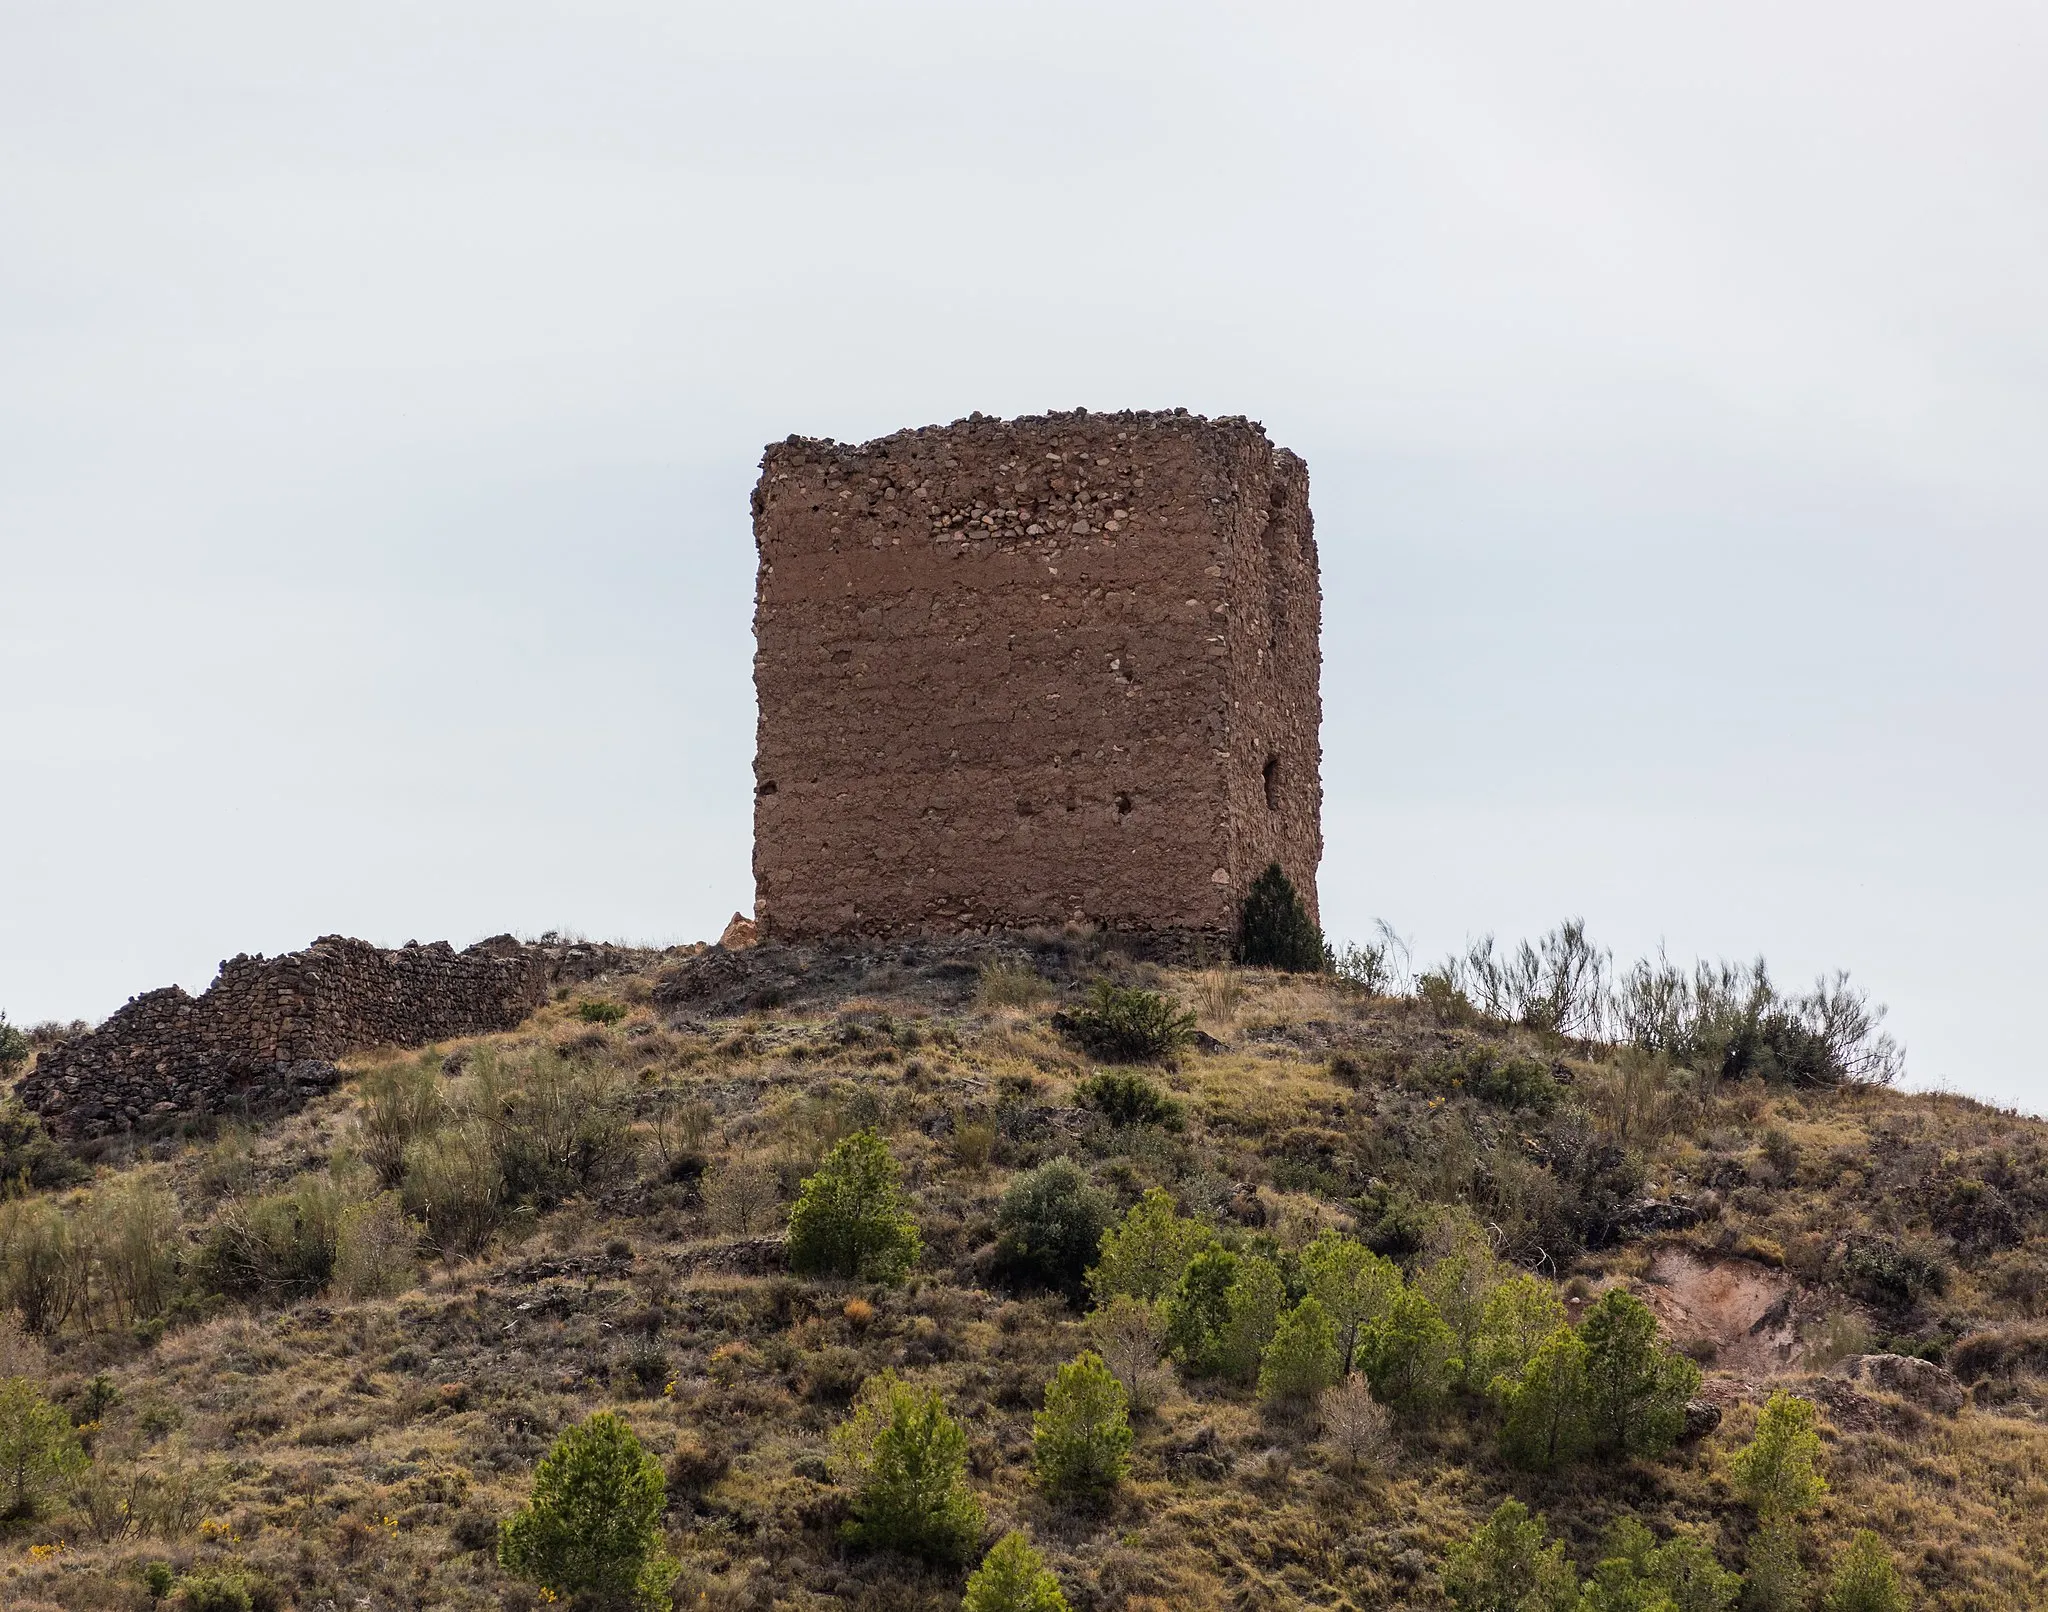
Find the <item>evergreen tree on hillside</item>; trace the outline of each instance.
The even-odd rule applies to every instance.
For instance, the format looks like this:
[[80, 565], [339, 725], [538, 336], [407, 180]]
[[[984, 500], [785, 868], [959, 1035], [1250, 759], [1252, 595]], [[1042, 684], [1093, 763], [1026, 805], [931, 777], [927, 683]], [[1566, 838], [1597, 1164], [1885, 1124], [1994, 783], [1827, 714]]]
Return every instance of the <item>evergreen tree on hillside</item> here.
[[1302, 904], [1295, 888], [1275, 861], [1255, 879], [1241, 907], [1238, 961], [1248, 966], [1272, 968], [1296, 972], [1321, 972], [1329, 966], [1329, 954], [1322, 932]]

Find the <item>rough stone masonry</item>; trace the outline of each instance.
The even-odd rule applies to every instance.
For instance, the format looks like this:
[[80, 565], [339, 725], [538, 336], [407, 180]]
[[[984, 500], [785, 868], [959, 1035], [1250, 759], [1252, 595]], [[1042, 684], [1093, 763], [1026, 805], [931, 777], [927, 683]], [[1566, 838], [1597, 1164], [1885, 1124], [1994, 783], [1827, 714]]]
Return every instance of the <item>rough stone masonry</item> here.
[[172, 1115], [291, 1107], [340, 1078], [331, 1060], [382, 1043], [404, 1045], [514, 1027], [545, 999], [553, 957], [505, 935], [457, 952], [445, 942], [387, 950], [347, 937], [325, 936], [303, 951], [273, 958], [243, 955], [224, 962], [214, 983], [196, 999], [175, 985], [136, 997], [96, 1029], [44, 1051], [16, 1088], [21, 1102], [62, 1136], [91, 1137], [132, 1129]]
[[854, 446], [794, 437], [768, 448], [753, 503], [757, 550], [756, 918], [766, 940], [1034, 928], [1083, 920], [1117, 932], [1219, 940], [1231, 934], [1249, 882], [1277, 861], [1314, 910], [1320, 850], [1320, 590], [1305, 463], [1244, 418], [1207, 419], [1178, 411], [959, 420]]

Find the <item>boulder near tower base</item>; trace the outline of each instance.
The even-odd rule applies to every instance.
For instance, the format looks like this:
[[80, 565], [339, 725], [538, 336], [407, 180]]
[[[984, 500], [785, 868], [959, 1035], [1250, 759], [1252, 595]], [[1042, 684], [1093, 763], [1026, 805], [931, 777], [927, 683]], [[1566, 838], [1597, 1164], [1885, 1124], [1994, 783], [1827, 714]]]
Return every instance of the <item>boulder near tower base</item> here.
[[1207, 419], [1179, 411], [961, 420], [854, 445], [792, 437], [767, 449], [753, 507], [757, 549], [756, 917], [766, 940], [1022, 929], [1084, 921], [1118, 933], [1227, 941], [1250, 881], [1277, 861], [1314, 913], [1320, 849], [1320, 592], [1305, 463], [1243, 418]]

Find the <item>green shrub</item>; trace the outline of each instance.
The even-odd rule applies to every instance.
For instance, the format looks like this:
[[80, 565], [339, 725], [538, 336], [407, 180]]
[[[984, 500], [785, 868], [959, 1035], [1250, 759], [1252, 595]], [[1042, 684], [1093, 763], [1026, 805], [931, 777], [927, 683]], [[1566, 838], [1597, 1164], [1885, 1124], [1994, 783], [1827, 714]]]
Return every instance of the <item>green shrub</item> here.
[[359, 1085], [359, 1121], [363, 1158], [376, 1173], [381, 1187], [397, 1187], [405, 1176], [407, 1151], [417, 1139], [432, 1133], [446, 1116], [438, 1061], [431, 1052], [413, 1061], [381, 1066], [365, 1075]]
[[1683, 1430], [1686, 1404], [1698, 1388], [1702, 1376], [1695, 1362], [1658, 1346], [1655, 1317], [1643, 1303], [1619, 1287], [1604, 1293], [1588, 1312], [1579, 1331], [1585, 1346], [1589, 1413], [1596, 1446], [1609, 1454], [1654, 1456], [1671, 1447]]
[[1047, 1388], [1044, 1405], [1034, 1418], [1033, 1462], [1037, 1480], [1044, 1491], [1057, 1498], [1096, 1498], [1115, 1488], [1127, 1472], [1132, 1441], [1126, 1391], [1098, 1354], [1089, 1350], [1058, 1370]]
[[385, 1192], [372, 1199], [347, 1206], [339, 1218], [332, 1286], [343, 1297], [360, 1299], [393, 1296], [412, 1285], [421, 1226], [406, 1216], [397, 1193]]
[[1907, 1612], [1909, 1602], [1892, 1560], [1879, 1535], [1869, 1530], [1859, 1530], [1835, 1558], [1831, 1568], [1829, 1586], [1823, 1602], [1824, 1612]]
[[1460, 1612], [1576, 1612], [1580, 1587], [1575, 1573], [1565, 1558], [1562, 1542], [1545, 1542], [1545, 1518], [1531, 1515], [1521, 1501], [1504, 1500], [1486, 1524], [1450, 1551], [1443, 1574], [1445, 1592]]
[[1011, 1530], [991, 1549], [967, 1583], [961, 1612], [1069, 1612], [1069, 1605], [1054, 1576], [1021, 1530]]
[[1425, 1294], [1412, 1287], [1404, 1287], [1396, 1293], [1383, 1312], [1361, 1331], [1357, 1360], [1379, 1398], [1398, 1412], [1414, 1416], [1426, 1413], [1449, 1391], [1458, 1367], [1452, 1352], [1454, 1337]]
[[308, 1177], [290, 1191], [225, 1203], [201, 1243], [194, 1271], [203, 1289], [228, 1298], [280, 1304], [315, 1295], [326, 1286], [333, 1272], [343, 1201], [338, 1191], [326, 1180]]
[[8, 1021], [4, 1011], [0, 1011], [0, 1080], [11, 1081], [30, 1056], [32, 1048], [27, 1035]]
[[420, 1140], [408, 1150], [401, 1200], [406, 1212], [423, 1224], [427, 1241], [444, 1258], [473, 1257], [483, 1253], [510, 1211], [496, 1144], [482, 1122], [473, 1119]]
[[1006, 1007], [1030, 1008], [1051, 996], [1052, 986], [1027, 962], [1004, 959], [990, 959], [981, 964], [978, 970], [976, 1004], [984, 1009]]
[[1117, 1071], [1101, 1071], [1080, 1082], [1076, 1088], [1076, 1095], [1082, 1104], [1101, 1114], [1113, 1125], [1122, 1126], [1152, 1124], [1178, 1130], [1184, 1122], [1181, 1105], [1162, 1091], [1151, 1081], [1136, 1073]]
[[1477, 1374], [1486, 1303], [1494, 1286], [1503, 1278], [1499, 1265], [1484, 1249], [1469, 1247], [1435, 1261], [1419, 1274], [1415, 1286], [1428, 1297], [1449, 1330], [1461, 1383], [1482, 1386], [1491, 1379]]
[[586, 999], [578, 1002], [573, 1010], [575, 1018], [586, 1023], [609, 1025], [625, 1018], [630, 1010], [625, 1005], [610, 1001]]
[[997, 1213], [996, 1270], [1014, 1282], [1037, 1283], [1076, 1295], [1082, 1291], [1089, 1263], [1096, 1255], [1111, 1213], [1108, 1195], [1090, 1185], [1082, 1169], [1064, 1156], [1014, 1178], [1001, 1197]]
[[23, 1182], [32, 1190], [51, 1190], [89, 1180], [92, 1171], [48, 1134], [40, 1119], [23, 1109], [16, 1098], [0, 1096], [0, 1183], [11, 1188]]
[[143, 1586], [153, 1602], [162, 1600], [171, 1593], [176, 1584], [177, 1576], [175, 1569], [166, 1561], [157, 1560], [146, 1563], [142, 1570]]
[[975, 1545], [984, 1524], [984, 1513], [965, 1483], [966, 1436], [947, 1414], [937, 1392], [914, 1390], [890, 1371], [870, 1379], [857, 1398], [852, 1418], [833, 1432], [834, 1457], [842, 1480], [853, 1490], [853, 1518], [844, 1531], [850, 1542], [866, 1548], [893, 1550], [941, 1561], [958, 1561]]
[[133, 1325], [161, 1315], [176, 1294], [182, 1226], [175, 1198], [149, 1178], [137, 1176], [117, 1180], [94, 1192], [85, 1216], [102, 1294], [111, 1303], [119, 1324]]
[[1501, 1449], [1511, 1463], [1528, 1470], [1554, 1471], [1583, 1457], [1593, 1444], [1585, 1344], [1577, 1332], [1561, 1321], [1515, 1375], [1495, 1375], [1490, 1390], [1502, 1413]]
[[189, 1574], [177, 1581], [175, 1604], [180, 1612], [253, 1612], [254, 1602], [249, 1583], [243, 1574], [229, 1569], [207, 1568]]
[[1579, 1612], [1727, 1612], [1740, 1589], [1739, 1577], [1721, 1568], [1709, 1550], [1693, 1540], [1678, 1538], [1660, 1547], [1650, 1529], [1632, 1515], [1615, 1522], [1603, 1542], [1601, 1560], [1584, 1589]]
[[1258, 1398], [1265, 1406], [1297, 1412], [1309, 1405], [1340, 1377], [1336, 1329], [1322, 1303], [1311, 1295], [1285, 1313], [1262, 1354], [1257, 1383]]
[[56, 1332], [81, 1297], [73, 1255], [71, 1225], [61, 1210], [46, 1197], [0, 1201], [0, 1296], [19, 1314], [24, 1331], [40, 1336]]
[[877, 1131], [860, 1130], [834, 1147], [816, 1174], [804, 1181], [788, 1220], [787, 1257], [793, 1271], [887, 1282], [900, 1282], [919, 1258], [922, 1243], [899, 1183], [900, 1170]]
[[1062, 1025], [1082, 1045], [1109, 1059], [1144, 1060], [1164, 1058], [1194, 1038], [1196, 1016], [1161, 994], [1133, 987], [1120, 987], [1107, 980], [1097, 980], [1086, 1003], [1061, 1018]]
[[1088, 1287], [1099, 1303], [1120, 1292], [1152, 1302], [1171, 1294], [1191, 1259], [1215, 1241], [1215, 1233], [1207, 1225], [1179, 1216], [1172, 1197], [1162, 1188], [1150, 1188], [1120, 1222], [1102, 1235], [1097, 1263], [1087, 1274]]
[[0, 1486], [4, 1486], [7, 1517], [19, 1518], [34, 1515], [41, 1501], [65, 1480], [83, 1470], [88, 1461], [67, 1414], [49, 1402], [35, 1383], [21, 1376], [0, 1380]]
[[497, 1558], [505, 1570], [561, 1598], [581, 1596], [598, 1608], [664, 1608], [678, 1567], [663, 1552], [661, 1523], [666, 1497], [662, 1468], [615, 1413], [601, 1411], [563, 1433], [537, 1467], [531, 1499], [501, 1525]]
[[1929, 1296], [1939, 1296], [1947, 1291], [1949, 1276], [1948, 1262], [1932, 1250], [1915, 1247], [1883, 1235], [1861, 1235], [1848, 1238], [1841, 1265], [1852, 1289], [1871, 1302], [1897, 1309], [1906, 1308]]
[[547, 1209], [572, 1196], [623, 1176], [634, 1156], [633, 1095], [617, 1070], [601, 1065], [574, 1062], [547, 1048], [504, 1063], [486, 1048], [475, 1059], [479, 1080], [469, 1110], [492, 1134], [508, 1202]]
[[1305, 909], [1293, 884], [1275, 861], [1255, 878], [1241, 906], [1236, 960], [1245, 965], [1299, 972], [1319, 972], [1331, 967], [1331, 956], [1321, 931]]
[[1812, 1508], [1828, 1487], [1820, 1471], [1822, 1447], [1816, 1427], [1816, 1407], [1813, 1402], [1778, 1389], [1762, 1409], [1752, 1440], [1732, 1457], [1729, 1479], [1738, 1497], [1766, 1523], [1796, 1516]]

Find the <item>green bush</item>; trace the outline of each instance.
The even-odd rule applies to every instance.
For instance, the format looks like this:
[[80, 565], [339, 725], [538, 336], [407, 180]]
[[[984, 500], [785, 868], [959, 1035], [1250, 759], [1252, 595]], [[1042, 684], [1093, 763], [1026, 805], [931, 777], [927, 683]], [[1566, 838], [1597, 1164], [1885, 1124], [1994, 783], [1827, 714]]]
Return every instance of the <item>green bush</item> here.
[[1069, 1605], [1054, 1576], [1021, 1530], [1011, 1530], [991, 1549], [967, 1583], [961, 1612], [1069, 1612]]
[[1178, 1130], [1184, 1122], [1181, 1105], [1140, 1074], [1118, 1071], [1101, 1071], [1080, 1082], [1075, 1093], [1082, 1104], [1101, 1114], [1113, 1125], [1122, 1126], [1152, 1124]]
[[508, 1201], [547, 1210], [567, 1198], [623, 1176], [634, 1156], [633, 1095], [615, 1068], [572, 1061], [547, 1048], [504, 1063], [486, 1048], [476, 1057], [477, 1086], [468, 1108], [492, 1135]]
[[92, 1171], [49, 1135], [39, 1118], [27, 1112], [14, 1097], [0, 1098], [0, 1182], [11, 1188], [23, 1182], [32, 1190], [51, 1190], [89, 1180]]
[[1331, 956], [1322, 933], [1301, 902], [1296, 889], [1277, 863], [1271, 863], [1253, 882], [1241, 906], [1236, 960], [1245, 965], [1299, 972], [1319, 972], [1331, 967]]
[[855, 1133], [834, 1147], [816, 1174], [805, 1180], [788, 1219], [787, 1256], [791, 1269], [800, 1273], [853, 1277], [882, 1282], [900, 1282], [918, 1260], [922, 1242], [899, 1184], [900, 1170], [878, 1133], [871, 1129]]
[[1517, 1379], [1547, 1340], [1568, 1321], [1565, 1306], [1552, 1285], [1523, 1271], [1505, 1278], [1487, 1294], [1482, 1308], [1473, 1359], [1467, 1362], [1468, 1381], [1485, 1390], [1498, 1378]]
[[1806, 1579], [1794, 1524], [1785, 1519], [1760, 1528], [1752, 1535], [1746, 1550], [1744, 1604], [1745, 1612], [1797, 1612], [1806, 1605]]
[[1308, 1293], [1319, 1301], [1335, 1328], [1338, 1351], [1338, 1375], [1350, 1372], [1360, 1330], [1382, 1315], [1403, 1283], [1398, 1268], [1357, 1241], [1326, 1228], [1301, 1251], [1299, 1266]]
[[1907, 1612], [1909, 1602], [1892, 1560], [1879, 1535], [1869, 1530], [1858, 1530], [1834, 1560], [1830, 1573], [1829, 1587], [1823, 1602], [1824, 1612]]
[[1196, 1016], [1161, 994], [1133, 987], [1120, 987], [1107, 980], [1097, 980], [1086, 1004], [1061, 1017], [1062, 1026], [1082, 1045], [1109, 1059], [1146, 1060], [1165, 1058], [1192, 1039], [1196, 1029]]
[[1037, 1481], [1046, 1493], [1057, 1498], [1096, 1498], [1115, 1488], [1127, 1472], [1132, 1441], [1126, 1391], [1098, 1354], [1089, 1350], [1058, 1370], [1047, 1388], [1044, 1405], [1034, 1418], [1033, 1462]]
[[224, 1297], [281, 1304], [316, 1295], [329, 1283], [334, 1267], [344, 1200], [327, 1180], [308, 1177], [290, 1191], [246, 1200], [234, 1199], [223, 1205], [200, 1245], [194, 1269], [201, 1288]]
[[405, 1211], [424, 1226], [427, 1241], [443, 1258], [474, 1257], [484, 1252], [509, 1212], [506, 1185], [495, 1142], [481, 1121], [472, 1119], [417, 1141], [408, 1151], [401, 1198]]
[[839, 1474], [853, 1491], [853, 1517], [844, 1530], [850, 1543], [950, 1562], [963, 1558], [978, 1539], [986, 1518], [966, 1483], [966, 1436], [947, 1414], [937, 1392], [914, 1390], [890, 1371], [870, 1379], [857, 1398], [852, 1418], [833, 1432], [833, 1450]]
[[1545, 1542], [1545, 1518], [1531, 1515], [1521, 1501], [1504, 1500], [1487, 1523], [1449, 1552], [1443, 1576], [1445, 1592], [1460, 1612], [1577, 1612], [1580, 1585], [1560, 1542]]
[[1111, 1212], [1108, 1195], [1090, 1185], [1082, 1169], [1064, 1156], [1014, 1178], [1001, 1197], [997, 1213], [996, 1270], [1013, 1282], [1037, 1283], [1077, 1295], [1083, 1290], [1088, 1264], [1095, 1257]]
[[62, 1211], [46, 1197], [0, 1201], [0, 1297], [19, 1314], [23, 1329], [38, 1337], [56, 1332], [81, 1297], [73, 1255], [71, 1223]]
[[1099, 1303], [1120, 1292], [1149, 1301], [1159, 1301], [1173, 1291], [1192, 1258], [1215, 1241], [1215, 1233], [1207, 1225], [1179, 1216], [1172, 1197], [1163, 1188], [1150, 1188], [1118, 1224], [1102, 1235], [1097, 1263], [1087, 1274], [1089, 1288]]
[[47, 1400], [38, 1386], [27, 1378], [13, 1377], [0, 1381], [0, 1485], [4, 1485], [6, 1516], [16, 1518], [33, 1516], [42, 1500], [64, 1481], [84, 1469], [88, 1461], [68, 1416]]
[[1593, 1444], [1585, 1344], [1577, 1332], [1561, 1321], [1515, 1375], [1495, 1375], [1490, 1390], [1502, 1413], [1502, 1452], [1512, 1464], [1528, 1470], [1552, 1471], [1579, 1460]]
[[618, 1022], [628, 1015], [629, 1010], [625, 1005], [610, 1001], [586, 999], [578, 1002], [574, 1010], [574, 1016], [582, 1022], [607, 1025]]
[[1311, 1295], [1285, 1313], [1262, 1354], [1257, 1383], [1258, 1399], [1267, 1407], [1297, 1412], [1309, 1405], [1340, 1377], [1336, 1329], [1322, 1303]]
[[1752, 1440], [1734, 1455], [1730, 1467], [1730, 1481], [1738, 1497], [1766, 1524], [1811, 1510], [1828, 1487], [1820, 1471], [1822, 1447], [1816, 1427], [1816, 1407], [1812, 1401], [1776, 1390], [1760, 1414]]
[[366, 1074], [359, 1083], [358, 1102], [363, 1156], [385, 1188], [398, 1187], [406, 1171], [406, 1153], [416, 1139], [433, 1133], [445, 1116], [439, 1060], [430, 1052], [413, 1061], [384, 1065]]
[[261, 1574], [243, 1567], [221, 1566], [200, 1569], [177, 1580], [174, 1604], [180, 1612], [280, 1612], [285, 1601], [274, 1585]]
[[1579, 1331], [1585, 1346], [1589, 1413], [1595, 1445], [1608, 1454], [1654, 1456], [1672, 1447], [1683, 1430], [1686, 1404], [1699, 1387], [1701, 1372], [1695, 1362], [1658, 1346], [1654, 1316], [1643, 1303], [1619, 1287], [1604, 1293], [1588, 1312]]
[[1660, 1547], [1650, 1529], [1634, 1516], [1625, 1516], [1613, 1525], [1603, 1542], [1601, 1558], [1591, 1580], [1584, 1587], [1579, 1612], [1728, 1612], [1741, 1588], [1738, 1576], [1721, 1568], [1710, 1550], [1693, 1540], [1677, 1538]]
[[28, 1036], [8, 1021], [4, 1011], [0, 1011], [0, 1080], [11, 1081], [28, 1059], [32, 1049]]
[[661, 1466], [615, 1413], [599, 1412], [563, 1433], [536, 1469], [531, 1500], [501, 1525], [498, 1552], [501, 1567], [560, 1598], [580, 1597], [605, 1611], [665, 1607], [678, 1567], [663, 1552], [661, 1520], [667, 1498]]

